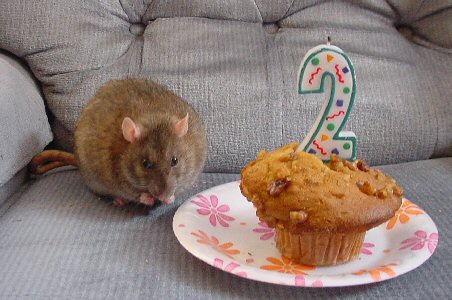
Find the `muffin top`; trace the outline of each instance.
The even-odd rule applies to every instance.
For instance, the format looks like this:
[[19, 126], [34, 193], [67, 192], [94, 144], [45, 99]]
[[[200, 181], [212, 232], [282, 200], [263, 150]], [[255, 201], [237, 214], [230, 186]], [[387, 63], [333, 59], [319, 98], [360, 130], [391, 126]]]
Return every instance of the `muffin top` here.
[[362, 232], [379, 225], [394, 216], [402, 201], [403, 189], [397, 185], [395, 180], [376, 169], [371, 169], [363, 160], [357, 160], [352, 163], [332, 155], [330, 163], [325, 164], [313, 154], [297, 151], [298, 143], [292, 143], [270, 152], [263, 151], [258, 154], [257, 159], [249, 163], [241, 172], [241, 193], [257, 207], [256, 215], [271, 227], [277, 226], [288, 230], [292, 233], [297, 234], [304, 232]]

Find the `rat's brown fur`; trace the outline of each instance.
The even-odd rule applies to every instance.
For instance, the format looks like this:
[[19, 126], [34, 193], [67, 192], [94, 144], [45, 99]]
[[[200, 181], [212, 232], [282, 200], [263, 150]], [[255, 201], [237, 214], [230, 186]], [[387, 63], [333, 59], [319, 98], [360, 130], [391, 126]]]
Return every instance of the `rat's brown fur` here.
[[[179, 193], [192, 184], [203, 168], [207, 149], [205, 129], [195, 110], [183, 100], [162, 86], [148, 80], [130, 79], [126, 80], [112, 80], [101, 87], [82, 113], [75, 129], [75, 157], [83, 178], [88, 186], [96, 193], [121, 198], [132, 201], [137, 201], [141, 193], [147, 193], [164, 198]], [[121, 124], [125, 117], [131, 118], [141, 129], [141, 136], [135, 143], [127, 142], [122, 133]], [[173, 126], [188, 114], [188, 133], [180, 138], [174, 135]], [[144, 158], [151, 161], [153, 166], [149, 171], [142, 167]], [[170, 166], [172, 156], [177, 156], [178, 163], [175, 167]]]

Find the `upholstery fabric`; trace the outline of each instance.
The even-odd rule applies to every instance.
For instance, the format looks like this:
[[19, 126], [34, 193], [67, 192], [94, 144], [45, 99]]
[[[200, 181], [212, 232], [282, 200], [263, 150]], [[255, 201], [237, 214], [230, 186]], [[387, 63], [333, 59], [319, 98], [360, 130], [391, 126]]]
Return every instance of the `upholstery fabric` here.
[[424, 39], [440, 46], [451, 49], [452, 45], [452, 37], [450, 33], [452, 29], [452, 23], [447, 21], [451, 19], [452, 15], [452, 11], [450, 9], [452, 6], [452, 2], [448, 0], [429, 1], [417, 0], [406, 1], [402, 0], [389, 0], [388, 2], [399, 14], [398, 24], [405, 24], [410, 26], [416, 31], [416, 35], [420, 36]]
[[227, 174], [202, 174], [193, 189], [177, 199], [175, 205], [158, 207], [148, 216], [138, 207], [119, 208], [104, 200], [99, 199], [88, 191], [82, 182], [78, 171], [55, 172], [30, 183], [27, 189], [0, 207], [0, 299], [7, 299], [189, 299], [448, 299], [452, 293], [450, 282], [452, 266], [450, 251], [452, 246], [451, 221], [452, 207], [450, 197], [452, 190], [452, 158], [437, 159], [387, 166], [381, 168], [396, 178], [405, 189], [406, 197], [424, 209], [433, 219], [439, 230], [439, 244], [433, 256], [418, 268], [394, 279], [378, 283], [352, 287], [318, 289], [287, 287], [247, 280], [224, 272], [208, 265], [194, 257], [179, 244], [172, 230], [172, 218], [177, 208], [188, 196], [212, 186], [239, 179], [239, 175]]
[[0, 187], [0, 206], [10, 197], [18, 190], [23, 186], [28, 176], [27, 172], [27, 168], [24, 168], [18, 172], [10, 179], [4, 184]]
[[[283, 1], [112, 1], [4, 0], [0, 4], [0, 47], [26, 60], [41, 83], [48, 106], [54, 117], [52, 126], [57, 142], [65, 149], [71, 149], [73, 131], [80, 112], [102, 83], [109, 79], [133, 77], [149, 78], [165, 85], [192, 104], [200, 114], [207, 127], [209, 148], [205, 171], [220, 172], [236, 172], [261, 149], [270, 149], [293, 140], [301, 141], [312, 126], [326, 95], [297, 95], [296, 83], [298, 66], [307, 49], [324, 42], [328, 36], [349, 55], [356, 68], [358, 89], [355, 107], [345, 129], [355, 131], [359, 139], [358, 156], [375, 165], [417, 160], [451, 155], [452, 136], [447, 132], [452, 125], [450, 91], [452, 56], [450, 49], [451, 5], [450, 1], [361, 1]], [[396, 30], [399, 25], [410, 29], [410, 40]]]
[[34, 81], [26, 67], [20, 63], [11, 56], [3, 52], [0, 52], [0, 187], [8, 182], [17, 172], [25, 167], [34, 155], [40, 152], [52, 139], [52, 135], [45, 110], [43, 99], [40, 93], [38, 86]]

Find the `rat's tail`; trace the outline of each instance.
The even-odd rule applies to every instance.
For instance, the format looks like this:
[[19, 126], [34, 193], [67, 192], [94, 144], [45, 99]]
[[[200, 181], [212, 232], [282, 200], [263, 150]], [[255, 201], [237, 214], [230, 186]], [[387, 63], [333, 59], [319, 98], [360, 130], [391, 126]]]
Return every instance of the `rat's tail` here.
[[75, 158], [74, 154], [58, 150], [47, 150], [40, 153], [33, 157], [29, 165], [29, 169], [32, 174], [41, 175], [51, 170], [59, 167], [71, 165], [77, 167], [77, 162]]

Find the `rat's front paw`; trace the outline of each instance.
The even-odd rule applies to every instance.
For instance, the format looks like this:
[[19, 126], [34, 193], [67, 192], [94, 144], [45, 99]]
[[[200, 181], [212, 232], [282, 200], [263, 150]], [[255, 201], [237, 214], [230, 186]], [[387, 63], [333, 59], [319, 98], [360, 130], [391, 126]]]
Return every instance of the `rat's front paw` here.
[[175, 196], [173, 195], [167, 199], [162, 200], [162, 202], [168, 205], [173, 203], [175, 199]]
[[155, 199], [151, 194], [147, 193], [142, 193], [139, 199], [140, 203], [144, 204], [148, 206], [153, 206], [155, 202]]

